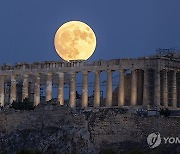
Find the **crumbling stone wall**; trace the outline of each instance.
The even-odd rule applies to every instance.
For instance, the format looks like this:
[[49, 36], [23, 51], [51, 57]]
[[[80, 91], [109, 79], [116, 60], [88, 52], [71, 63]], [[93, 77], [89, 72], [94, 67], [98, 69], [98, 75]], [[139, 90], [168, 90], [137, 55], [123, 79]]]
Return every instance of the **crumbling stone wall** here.
[[140, 117], [136, 115], [129, 113], [125, 110], [121, 109], [109, 109], [107, 110], [105, 109], [101, 111], [91, 114], [91, 118], [90, 116], [88, 121], [90, 134], [93, 141], [94, 142], [97, 149], [101, 147], [102, 149], [102, 147], [106, 148], [107, 144], [113, 145], [113, 144], [117, 146], [113, 148], [115, 148], [119, 149], [124, 148], [124, 143], [127, 143], [128, 146], [133, 148], [142, 147], [148, 147], [147, 143], [147, 139], [148, 135], [154, 132], [158, 132], [164, 137], [178, 137], [180, 133], [180, 119], [178, 118], [174, 118], [160, 117], [162, 116], [156, 117]]
[[5, 112], [1, 111], [0, 114], [0, 151], [7, 151], [11, 153], [23, 148], [32, 149], [38, 149], [44, 152], [52, 152], [52, 150], [59, 152], [65, 152], [69, 153], [73, 152], [82, 153], [96, 153], [102, 149], [111, 148], [118, 151], [136, 148], [145, 149], [149, 148], [146, 141], [148, 135], [153, 132], [160, 132], [161, 135], [165, 137], [172, 136], [177, 137], [180, 133], [180, 118], [150, 117], [145, 117], [143, 118], [130, 113], [127, 109], [119, 108], [104, 108], [84, 110], [77, 111], [73, 110], [68, 107], [50, 104], [46, 104], [38, 107], [33, 111], [16, 111], [10, 110]]

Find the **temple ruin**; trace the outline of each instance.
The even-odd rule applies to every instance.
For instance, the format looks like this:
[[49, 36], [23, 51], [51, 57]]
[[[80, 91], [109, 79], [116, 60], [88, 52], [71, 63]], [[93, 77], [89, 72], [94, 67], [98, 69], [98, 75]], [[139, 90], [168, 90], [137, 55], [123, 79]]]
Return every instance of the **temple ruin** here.
[[[14, 101], [20, 101], [27, 97], [33, 101], [35, 106], [42, 103], [40, 93], [41, 86], [44, 85], [46, 90], [45, 101], [48, 101], [52, 99], [52, 88], [54, 84], [58, 86], [58, 92], [57, 99], [62, 106], [65, 102], [64, 95], [64, 85], [69, 83], [69, 98], [67, 101], [70, 107], [74, 108], [77, 106], [76, 85], [76, 73], [82, 73], [82, 88], [81, 107], [86, 108], [91, 104], [94, 107], [99, 107], [104, 106], [108, 107], [115, 106], [130, 106], [148, 108], [180, 108], [180, 55], [179, 51], [174, 53], [158, 54], [152, 56], [129, 59], [115, 59], [107, 61], [100, 60], [93, 62], [78, 61], [66, 62], [55, 61], [49, 62], [22, 63], [18, 63], [13, 66], [5, 64], [0, 67], [0, 102], [1, 106], [9, 105]], [[101, 73], [105, 71], [107, 73], [106, 92], [106, 99], [101, 98], [100, 92], [101, 90], [100, 83]], [[93, 99], [90, 100], [88, 94], [88, 75], [92, 71], [94, 75], [94, 88]], [[112, 75], [114, 71], [118, 71], [118, 83], [114, 91], [112, 85]]]

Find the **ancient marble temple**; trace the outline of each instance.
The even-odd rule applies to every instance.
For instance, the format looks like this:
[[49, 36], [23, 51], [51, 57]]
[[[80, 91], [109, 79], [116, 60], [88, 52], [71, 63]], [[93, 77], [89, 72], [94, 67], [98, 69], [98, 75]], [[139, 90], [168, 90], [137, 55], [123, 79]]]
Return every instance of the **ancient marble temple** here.
[[[106, 97], [104, 100], [104, 106], [108, 107], [115, 106], [131, 106], [135, 107], [139, 106], [145, 108], [158, 108], [162, 107], [167, 108], [180, 108], [180, 53], [175, 53], [170, 56], [168, 55], [156, 55], [148, 57], [144, 57], [131, 59], [115, 59], [107, 61], [102, 61], [102, 60], [89, 63], [83, 61], [61, 62], [57, 61], [47, 62], [25, 63], [18, 63], [13, 66], [5, 64], [0, 67], [0, 102], [1, 106], [9, 105], [14, 101], [20, 101], [19, 99], [29, 98], [33, 101], [35, 106], [43, 102], [40, 100], [40, 89], [41, 85], [45, 85], [46, 92], [45, 101], [48, 101], [52, 99], [52, 85], [55, 84], [58, 86], [58, 95], [57, 99], [62, 106], [65, 100], [64, 97], [64, 85], [68, 83], [69, 85], [69, 96], [68, 103], [70, 107], [75, 108], [77, 105], [76, 88], [76, 77], [77, 73], [82, 73], [82, 88], [81, 107], [86, 108], [91, 103], [93, 107], [98, 107], [102, 106], [102, 99], [100, 94], [101, 88], [100, 84], [101, 72], [107, 72], [106, 93]], [[88, 75], [90, 72], [94, 74], [94, 88], [93, 101], [90, 102], [88, 96]], [[112, 75], [114, 71], [118, 71], [118, 82], [116, 90], [113, 90], [112, 85]]]

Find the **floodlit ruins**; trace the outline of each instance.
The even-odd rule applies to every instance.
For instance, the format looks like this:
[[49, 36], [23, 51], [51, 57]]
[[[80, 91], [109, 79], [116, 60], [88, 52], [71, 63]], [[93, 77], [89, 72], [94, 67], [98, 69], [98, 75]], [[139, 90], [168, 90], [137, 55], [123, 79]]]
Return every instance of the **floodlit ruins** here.
[[[33, 101], [35, 106], [42, 102], [41, 97], [41, 86], [45, 85], [45, 101], [48, 101], [52, 99], [52, 89], [54, 84], [58, 87], [57, 98], [61, 105], [65, 104], [64, 94], [64, 85], [69, 83], [69, 99], [66, 100], [70, 107], [74, 108], [77, 106], [76, 85], [76, 77], [77, 73], [82, 73], [82, 95], [80, 103], [81, 107], [86, 108], [90, 105], [94, 107], [107, 106], [105, 107], [118, 106], [130, 106], [148, 108], [158, 108], [162, 107], [167, 108], [180, 108], [180, 52], [160, 52], [157, 54], [152, 56], [129, 59], [115, 59], [107, 61], [102, 61], [102, 60], [89, 63], [84, 61], [60, 62], [53, 61], [51, 62], [19, 63], [12, 66], [5, 64], [0, 67], [0, 102], [1, 106], [9, 105], [14, 101], [21, 101], [26, 98], [28, 98]], [[104, 70], [107, 74], [106, 91], [106, 99], [101, 98], [100, 92], [101, 90], [100, 82], [101, 74]], [[88, 74], [93, 71], [94, 77], [94, 87], [93, 99], [89, 99], [88, 90]], [[114, 71], [118, 71], [118, 83], [114, 91], [112, 87], [112, 75]]]

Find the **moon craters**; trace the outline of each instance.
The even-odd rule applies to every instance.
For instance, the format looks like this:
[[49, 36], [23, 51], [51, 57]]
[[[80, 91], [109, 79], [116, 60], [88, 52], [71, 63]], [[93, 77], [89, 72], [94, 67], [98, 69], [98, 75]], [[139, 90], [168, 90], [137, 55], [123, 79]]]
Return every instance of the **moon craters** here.
[[96, 37], [92, 29], [87, 25], [86, 24], [79, 21], [72, 21], [67, 23], [66, 23], [61, 26], [56, 33], [54, 41], [55, 45], [55, 48], [57, 52], [61, 58], [68, 61], [71, 60], [85, 60], [89, 58], [93, 53], [95, 49], [96, 45]]

